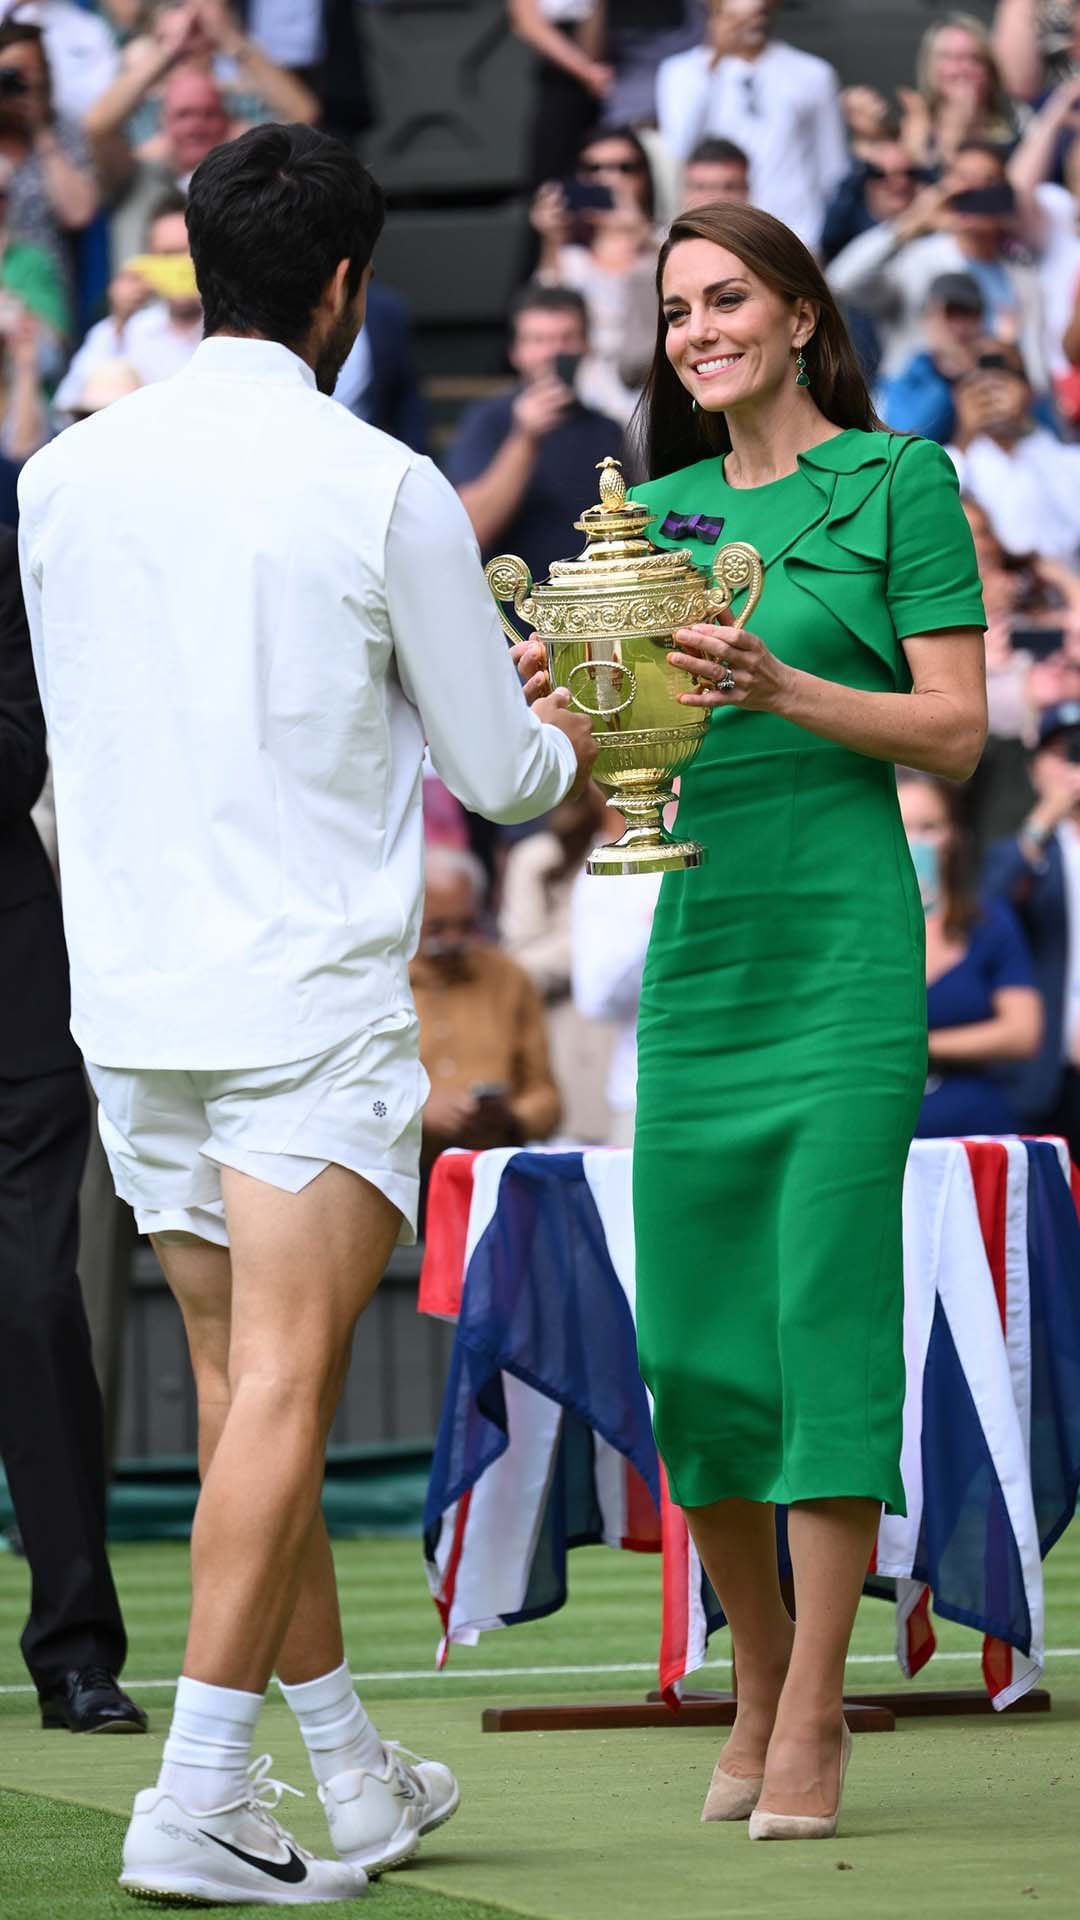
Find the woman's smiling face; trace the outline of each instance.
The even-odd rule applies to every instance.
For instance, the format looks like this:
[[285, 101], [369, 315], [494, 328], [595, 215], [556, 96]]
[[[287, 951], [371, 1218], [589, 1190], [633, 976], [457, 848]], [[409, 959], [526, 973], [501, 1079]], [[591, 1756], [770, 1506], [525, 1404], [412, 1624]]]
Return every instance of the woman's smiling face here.
[[679, 379], [703, 411], [721, 411], [767, 395], [793, 376], [793, 354], [813, 333], [814, 313], [807, 301], [788, 302], [753, 274], [735, 254], [709, 241], [693, 238], [673, 245], [664, 268], [662, 302], [666, 323], [666, 354]]

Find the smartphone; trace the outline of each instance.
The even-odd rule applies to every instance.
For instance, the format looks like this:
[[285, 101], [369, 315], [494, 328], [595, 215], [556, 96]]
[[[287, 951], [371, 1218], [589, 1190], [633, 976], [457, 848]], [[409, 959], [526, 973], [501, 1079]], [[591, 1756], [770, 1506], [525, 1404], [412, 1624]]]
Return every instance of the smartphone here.
[[562, 353], [555, 356], [553, 364], [553, 371], [557, 379], [570, 389], [574, 389], [577, 373], [581, 363], [582, 355], [573, 353]]
[[567, 210], [573, 212], [591, 210], [604, 211], [611, 210], [615, 205], [614, 194], [610, 188], [584, 182], [572, 176], [562, 181], [562, 189]]
[[1006, 215], [1015, 212], [1016, 202], [1014, 190], [1006, 181], [986, 187], [969, 189], [951, 195], [946, 203], [949, 210], [961, 214]]
[[1064, 645], [1066, 637], [1065, 630], [1059, 627], [1043, 626], [1019, 626], [1011, 629], [1010, 644], [1014, 650], [1025, 652], [1037, 659], [1045, 659], [1060, 651]]
[[142, 254], [128, 260], [124, 265], [124, 270], [136, 274], [146, 281], [152, 292], [162, 298], [174, 300], [197, 300], [199, 296], [192, 258], [186, 254]]

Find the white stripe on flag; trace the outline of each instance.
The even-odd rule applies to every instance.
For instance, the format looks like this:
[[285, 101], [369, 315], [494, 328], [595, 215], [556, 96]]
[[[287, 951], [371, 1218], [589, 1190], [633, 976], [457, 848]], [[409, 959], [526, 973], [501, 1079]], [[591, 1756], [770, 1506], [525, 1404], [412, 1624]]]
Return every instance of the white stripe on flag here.
[[511, 1444], [474, 1486], [447, 1631], [448, 1641], [473, 1644], [479, 1632], [503, 1625], [503, 1616], [521, 1611], [527, 1591], [537, 1539], [543, 1522], [562, 1421], [562, 1407], [507, 1373], [502, 1374]]
[[1026, 1449], [1011, 1379], [992, 1278], [984, 1250], [970, 1165], [965, 1154], [950, 1184], [943, 1229], [942, 1256], [938, 1282], [940, 1296], [964, 1377], [980, 1415], [982, 1430], [1002, 1492], [1020, 1560], [1030, 1624], [1031, 1660], [1014, 1651], [1014, 1682], [993, 1697], [999, 1711], [1033, 1686], [1043, 1665], [1043, 1577]]

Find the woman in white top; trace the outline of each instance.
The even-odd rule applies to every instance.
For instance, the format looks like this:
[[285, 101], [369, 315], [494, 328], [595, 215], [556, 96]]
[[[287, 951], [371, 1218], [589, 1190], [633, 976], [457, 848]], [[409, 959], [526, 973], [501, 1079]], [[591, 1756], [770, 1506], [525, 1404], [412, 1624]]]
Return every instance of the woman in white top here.
[[542, 243], [537, 278], [545, 284], [572, 288], [584, 297], [589, 321], [589, 351], [578, 374], [576, 389], [583, 402], [625, 425], [633, 411], [655, 347], [656, 319], [655, 278], [657, 237], [654, 224], [655, 189], [648, 156], [638, 136], [628, 127], [601, 130], [585, 142], [576, 160], [575, 177], [586, 188], [598, 188], [610, 195], [610, 206], [571, 208], [565, 186], [550, 178], [535, 195], [530, 219]]

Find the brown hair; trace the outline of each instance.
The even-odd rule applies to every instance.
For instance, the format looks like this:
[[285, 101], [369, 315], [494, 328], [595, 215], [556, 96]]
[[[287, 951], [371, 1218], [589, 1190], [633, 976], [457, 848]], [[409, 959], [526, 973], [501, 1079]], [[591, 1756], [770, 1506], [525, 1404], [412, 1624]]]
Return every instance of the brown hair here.
[[968, 817], [966, 788], [922, 770], [897, 767], [897, 786], [918, 785], [928, 789], [940, 799], [947, 817], [949, 832], [948, 842], [942, 850], [940, 866], [944, 932], [949, 940], [965, 939], [982, 916], [976, 888], [974, 846]]
[[[656, 281], [658, 298], [662, 298], [664, 270], [673, 248], [685, 240], [702, 239], [735, 254], [749, 271], [785, 300], [808, 299], [818, 312], [815, 332], [804, 348], [810, 395], [826, 418], [841, 429], [887, 430], [877, 415], [842, 314], [812, 254], [790, 228], [761, 209], [732, 203], [712, 204], [678, 215], [659, 253]], [[660, 308], [653, 361], [630, 430], [640, 466], [652, 479], [731, 448], [730, 434], [724, 414], [697, 411], [666, 355], [666, 321]]]
[[958, 30], [965, 32], [975, 43], [985, 79], [985, 100], [978, 117], [978, 125], [984, 130], [991, 130], [1001, 140], [1008, 141], [1015, 134], [1015, 115], [995, 53], [992, 33], [985, 22], [971, 12], [950, 9], [928, 25], [921, 38], [917, 56], [917, 87], [935, 120], [943, 102], [933, 86], [933, 70], [938, 41], [943, 31]]

